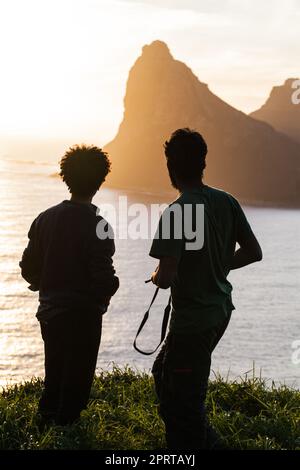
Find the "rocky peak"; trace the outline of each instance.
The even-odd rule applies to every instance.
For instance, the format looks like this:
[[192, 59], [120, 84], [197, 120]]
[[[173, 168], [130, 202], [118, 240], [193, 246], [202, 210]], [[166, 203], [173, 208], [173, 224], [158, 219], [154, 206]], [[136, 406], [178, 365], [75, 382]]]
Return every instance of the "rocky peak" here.
[[151, 44], [143, 46], [142, 51], [142, 57], [145, 59], [151, 59], [157, 60], [161, 59], [165, 60], [173, 58], [167, 45], [167, 44], [162, 41], [158, 40], [154, 40]]
[[[174, 59], [165, 43], [157, 40], [143, 47], [142, 52], [129, 72], [124, 103], [124, 115], [116, 137], [106, 147], [113, 160], [113, 171], [108, 180], [113, 186], [162, 192], [171, 189], [166, 167], [163, 144], [173, 131], [182, 127], [188, 127], [198, 130], [204, 137], [208, 144], [207, 167], [205, 171], [205, 181], [213, 186], [220, 187], [247, 201], [300, 205], [299, 192], [299, 161], [300, 147], [297, 143], [280, 133], [267, 124], [252, 118], [230, 106], [210, 91], [206, 84], [202, 83], [185, 63]], [[289, 90], [290, 78], [285, 90]], [[282, 184], [283, 180], [289, 184]]]
[[300, 105], [293, 103], [292, 96], [296, 89], [292, 87], [293, 83], [300, 79], [294, 78], [288, 78], [283, 85], [273, 87], [267, 100], [261, 108], [250, 114], [254, 118], [265, 122], [271, 125], [277, 130], [286, 134], [290, 137], [300, 142]]

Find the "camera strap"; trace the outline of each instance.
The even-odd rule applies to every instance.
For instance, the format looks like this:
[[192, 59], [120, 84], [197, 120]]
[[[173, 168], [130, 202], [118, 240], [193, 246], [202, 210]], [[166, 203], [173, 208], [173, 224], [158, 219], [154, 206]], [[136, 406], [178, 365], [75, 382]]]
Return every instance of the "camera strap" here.
[[171, 295], [170, 295], [167, 306], [165, 308], [164, 313], [161, 330], [161, 335], [160, 342], [156, 348], [152, 351], [144, 351], [140, 349], [137, 345], [137, 339], [144, 327], [149, 317], [150, 310], [158, 294], [159, 287], [157, 287], [154, 294], [148, 309], [145, 314], [139, 327], [135, 338], [133, 344], [135, 350], [144, 355], [151, 355], [156, 352], [164, 340], [165, 339], [168, 323], [171, 310]]

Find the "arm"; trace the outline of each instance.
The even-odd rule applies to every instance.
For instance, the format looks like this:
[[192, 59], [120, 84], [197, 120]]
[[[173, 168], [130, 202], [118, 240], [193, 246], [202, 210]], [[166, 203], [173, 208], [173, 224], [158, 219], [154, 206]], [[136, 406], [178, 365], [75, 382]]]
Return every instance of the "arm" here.
[[158, 267], [154, 273], [153, 273], [151, 278], [153, 283], [159, 287], [163, 289], [168, 289], [173, 283], [175, 279], [177, 272], [178, 265], [178, 261], [175, 257], [165, 256], [160, 261]]
[[112, 259], [115, 252], [114, 240], [111, 238], [101, 239], [96, 236], [96, 229], [89, 242], [88, 251], [88, 267], [90, 282], [90, 292], [97, 302], [101, 303], [107, 307], [109, 304], [111, 297], [115, 294], [119, 287], [119, 280], [115, 273]]
[[37, 248], [36, 219], [32, 224], [28, 233], [29, 242], [23, 253], [21, 261], [19, 263], [21, 270], [21, 274], [24, 279], [30, 284], [29, 289], [33, 291], [38, 291], [39, 289], [40, 278], [41, 268], [41, 261], [39, 256], [37, 252]]
[[231, 269], [238, 269], [253, 263], [256, 262], [261, 261], [263, 256], [261, 247], [254, 234], [252, 232], [252, 236], [250, 236], [244, 240], [238, 241], [240, 248], [236, 251], [234, 255], [232, 264]]
[[237, 200], [234, 200], [234, 204], [236, 217], [236, 240], [240, 247], [235, 253], [232, 262], [231, 269], [238, 269], [248, 265], [255, 262], [262, 260], [262, 250], [258, 241], [254, 234], [250, 225], [243, 210]]
[[[159, 264], [156, 270], [152, 275], [151, 279], [154, 284], [163, 289], [168, 289], [173, 283], [177, 274], [179, 264], [184, 248], [184, 240], [182, 235], [179, 239], [176, 235], [174, 225], [174, 219], [168, 217], [168, 212], [165, 210], [161, 218], [154, 238], [152, 244], [150, 252], [150, 256], [159, 260]], [[166, 237], [162, 236], [164, 232], [162, 228], [164, 223], [169, 223]], [[166, 213], [166, 218], [164, 218]]]

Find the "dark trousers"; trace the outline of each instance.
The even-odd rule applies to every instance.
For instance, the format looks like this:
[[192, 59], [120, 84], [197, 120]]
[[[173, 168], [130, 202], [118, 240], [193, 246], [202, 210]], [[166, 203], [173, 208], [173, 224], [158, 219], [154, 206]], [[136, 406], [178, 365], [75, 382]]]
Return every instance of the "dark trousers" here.
[[45, 384], [39, 407], [39, 411], [44, 419], [53, 418], [57, 424], [63, 425], [70, 424], [79, 418], [81, 411], [86, 407], [95, 371], [98, 352], [100, 344], [102, 323], [102, 316], [86, 311], [73, 311], [60, 314], [45, 322], [41, 322], [41, 330], [45, 352]]
[[229, 317], [222, 325], [204, 331], [200, 333], [182, 334], [169, 333], [169, 334], [154, 363], [152, 370], [155, 382], [155, 386], [160, 405], [160, 413], [165, 425], [167, 446], [171, 449], [205, 449], [211, 446], [208, 442], [208, 433], [213, 437], [213, 431], [209, 426], [206, 419], [205, 402], [210, 372], [212, 352], [225, 332], [229, 322]]

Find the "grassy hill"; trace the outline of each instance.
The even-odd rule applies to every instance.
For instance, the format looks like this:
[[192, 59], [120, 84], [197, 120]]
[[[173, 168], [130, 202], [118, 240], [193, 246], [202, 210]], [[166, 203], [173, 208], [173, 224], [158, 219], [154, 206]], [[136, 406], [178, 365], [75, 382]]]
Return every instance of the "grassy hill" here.
[[[40, 432], [36, 414], [37, 406], [43, 383], [38, 379], [6, 389], [0, 396], [0, 449], [81, 449], [150, 450], [165, 447], [163, 425], [158, 415], [157, 406], [152, 379], [148, 374], [135, 372], [128, 368], [122, 371], [116, 368], [111, 372], [104, 372], [95, 378], [88, 408], [82, 414], [81, 420], [72, 426], [64, 428], [56, 426], [49, 427]], [[210, 382], [207, 404], [210, 421], [224, 437], [228, 445], [234, 449], [261, 449], [265, 450], [296, 449], [300, 450], [300, 392], [286, 387], [269, 387], [260, 379], [253, 378], [238, 382], [227, 382], [220, 378]]]

